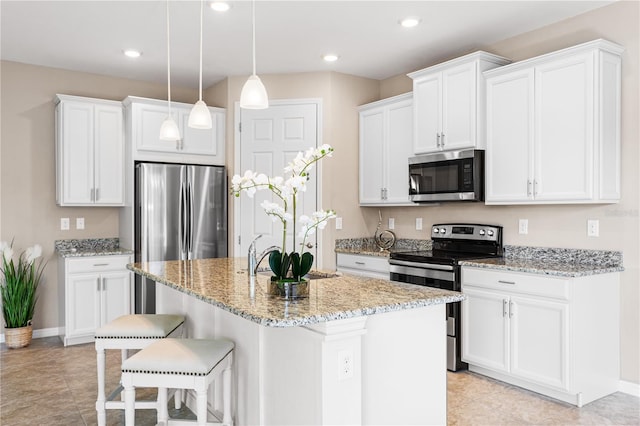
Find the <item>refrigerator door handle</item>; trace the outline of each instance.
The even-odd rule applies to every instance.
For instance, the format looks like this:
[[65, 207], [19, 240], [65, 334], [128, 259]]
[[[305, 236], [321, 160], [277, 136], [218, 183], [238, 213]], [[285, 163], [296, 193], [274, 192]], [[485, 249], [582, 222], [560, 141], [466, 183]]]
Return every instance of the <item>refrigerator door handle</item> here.
[[193, 193], [193, 185], [194, 187], [192, 172], [189, 176], [187, 185], [188, 191], [188, 210], [189, 214], [188, 219], [188, 259], [192, 259], [193, 255], [193, 240], [194, 216]]
[[180, 250], [180, 254], [181, 260], [186, 259], [187, 245], [186, 239], [187, 237], [187, 200], [185, 175], [181, 172], [180, 195], [180, 207], [179, 211], [180, 217]]

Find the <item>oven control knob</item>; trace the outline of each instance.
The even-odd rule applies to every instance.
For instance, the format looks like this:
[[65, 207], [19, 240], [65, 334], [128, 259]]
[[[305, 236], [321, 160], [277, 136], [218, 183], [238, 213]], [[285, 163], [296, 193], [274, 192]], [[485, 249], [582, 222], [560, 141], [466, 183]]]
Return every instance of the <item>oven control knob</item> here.
[[479, 234], [480, 236], [484, 236], [485, 234], [485, 230], [481, 229], [480, 231], [479, 229]]
[[488, 230], [487, 233], [488, 236], [492, 236], [494, 235], [494, 231], [492, 230]]
[[440, 232], [441, 234], [445, 234], [446, 233], [446, 229], [444, 228], [440, 228]]
[[435, 227], [433, 229], [433, 233], [436, 234], [440, 233], [439, 232], [439, 229]]

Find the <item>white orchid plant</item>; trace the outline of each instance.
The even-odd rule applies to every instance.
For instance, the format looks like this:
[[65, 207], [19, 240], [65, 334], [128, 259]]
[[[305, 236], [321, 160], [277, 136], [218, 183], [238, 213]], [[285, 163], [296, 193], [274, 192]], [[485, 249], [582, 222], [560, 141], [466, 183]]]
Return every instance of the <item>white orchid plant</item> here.
[[45, 266], [42, 261], [42, 247], [37, 244], [24, 250], [19, 256], [16, 264], [13, 259], [14, 254], [13, 243], [0, 242], [0, 250], [2, 254], [1, 283], [0, 291], [2, 298], [2, 309], [6, 328], [13, 328], [24, 327], [30, 324], [34, 314], [37, 297], [36, 292], [40, 282]]
[[[277, 280], [285, 280], [300, 281], [311, 269], [313, 262], [313, 255], [307, 251], [307, 239], [319, 229], [323, 229], [329, 220], [337, 216], [334, 210], [320, 210], [315, 212], [310, 216], [302, 215], [297, 219], [302, 226], [297, 232], [296, 209], [299, 195], [306, 191], [309, 178], [309, 172], [315, 163], [325, 157], [331, 157], [334, 149], [329, 145], [325, 144], [317, 148], [310, 148], [304, 153], [300, 152], [284, 169], [285, 177], [271, 177], [248, 170], [242, 175], [233, 175], [231, 192], [237, 197], [244, 191], [251, 199], [258, 190], [268, 189], [279, 199], [279, 203], [264, 200], [260, 205], [274, 221], [280, 220], [283, 225], [282, 249], [271, 253], [269, 259], [269, 265]], [[289, 222], [293, 228], [293, 251], [288, 253], [286, 249], [286, 238]], [[297, 250], [296, 237], [300, 238], [299, 250]]]

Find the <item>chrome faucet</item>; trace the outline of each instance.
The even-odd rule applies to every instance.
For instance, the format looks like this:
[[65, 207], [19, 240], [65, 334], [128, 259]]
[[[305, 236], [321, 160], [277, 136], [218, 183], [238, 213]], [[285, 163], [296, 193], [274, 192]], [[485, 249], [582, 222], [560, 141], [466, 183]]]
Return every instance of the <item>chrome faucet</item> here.
[[250, 276], [255, 276], [257, 272], [258, 267], [262, 261], [268, 254], [281, 248], [277, 246], [272, 246], [263, 251], [258, 257], [256, 254], [256, 242], [262, 235], [260, 234], [254, 238], [254, 239], [251, 243], [248, 250], [248, 270]]

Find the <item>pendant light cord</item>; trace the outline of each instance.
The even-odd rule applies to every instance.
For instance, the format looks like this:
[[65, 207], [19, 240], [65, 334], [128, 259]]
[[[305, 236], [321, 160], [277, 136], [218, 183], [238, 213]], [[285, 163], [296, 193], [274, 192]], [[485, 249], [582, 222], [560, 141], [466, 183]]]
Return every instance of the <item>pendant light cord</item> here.
[[200, 17], [200, 60], [199, 69], [200, 67], [199, 76], [199, 101], [202, 101], [202, 72], [203, 66], [202, 61], [203, 39], [203, 14], [204, 0], [201, 0]]
[[166, 6], [167, 16], [167, 64], [168, 96], [168, 105], [169, 115], [171, 118], [171, 91], [170, 64], [170, 29], [169, 6], [169, 0], [167, 0]]
[[252, 40], [253, 62], [253, 75], [256, 75], [256, 47], [255, 26], [255, 0], [252, 0]]

